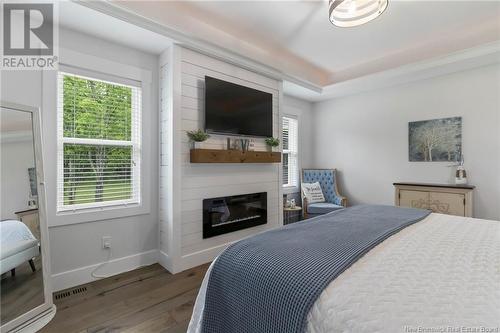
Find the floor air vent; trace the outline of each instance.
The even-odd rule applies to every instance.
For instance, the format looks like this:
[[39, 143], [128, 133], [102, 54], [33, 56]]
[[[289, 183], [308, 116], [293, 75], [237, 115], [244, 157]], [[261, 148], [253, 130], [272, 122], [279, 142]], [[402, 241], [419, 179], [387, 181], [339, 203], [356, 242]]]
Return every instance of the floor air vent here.
[[87, 287], [79, 287], [69, 290], [60, 292], [55, 294], [54, 296], [55, 300], [58, 300], [82, 293], [86, 292], [87, 291]]

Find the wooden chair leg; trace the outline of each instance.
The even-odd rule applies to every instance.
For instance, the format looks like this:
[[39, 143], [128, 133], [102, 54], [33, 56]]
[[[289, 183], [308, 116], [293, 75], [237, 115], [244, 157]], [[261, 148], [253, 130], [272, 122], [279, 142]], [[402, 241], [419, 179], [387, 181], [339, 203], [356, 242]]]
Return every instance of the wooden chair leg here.
[[15, 268], [11, 269], [11, 276], [14, 277], [15, 275]]
[[36, 272], [36, 269], [33, 259], [30, 259], [29, 262], [31, 268], [33, 272]]

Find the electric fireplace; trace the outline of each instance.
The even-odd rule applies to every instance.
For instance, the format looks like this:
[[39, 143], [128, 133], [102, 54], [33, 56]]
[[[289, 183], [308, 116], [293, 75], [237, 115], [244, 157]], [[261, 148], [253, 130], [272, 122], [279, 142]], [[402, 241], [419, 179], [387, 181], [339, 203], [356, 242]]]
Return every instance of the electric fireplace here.
[[203, 238], [207, 238], [267, 223], [267, 192], [222, 197], [205, 199], [203, 201]]

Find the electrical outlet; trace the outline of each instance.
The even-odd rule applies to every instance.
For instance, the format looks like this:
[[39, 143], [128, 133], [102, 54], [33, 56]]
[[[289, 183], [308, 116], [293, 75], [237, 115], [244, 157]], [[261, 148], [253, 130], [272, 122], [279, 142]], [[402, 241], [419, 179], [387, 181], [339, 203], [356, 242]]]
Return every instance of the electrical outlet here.
[[103, 236], [102, 239], [102, 248], [105, 249], [110, 249], [111, 247], [111, 243], [112, 237], [110, 236]]

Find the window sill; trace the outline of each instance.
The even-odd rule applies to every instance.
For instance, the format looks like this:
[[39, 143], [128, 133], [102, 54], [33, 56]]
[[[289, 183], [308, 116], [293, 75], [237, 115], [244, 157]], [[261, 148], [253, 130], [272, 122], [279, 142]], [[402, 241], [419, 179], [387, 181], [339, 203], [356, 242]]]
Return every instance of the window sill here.
[[106, 201], [93, 203], [79, 204], [75, 204], [72, 206], [63, 206], [55, 213], [59, 214], [63, 214], [70, 213], [68, 214], [91, 212], [101, 212], [107, 210], [129, 208], [131, 208], [140, 206], [140, 202], [137, 200], [131, 199], [125, 200]]
[[283, 194], [286, 194], [299, 193], [300, 191], [298, 186], [283, 186]]
[[49, 227], [53, 227], [92, 222], [121, 218], [150, 214], [150, 205], [143, 203], [141, 204], [134, 204], [106, 206], [102, 207], [58, 211], [60, 212], [54, 212], [51, 219], [49, 213]]

